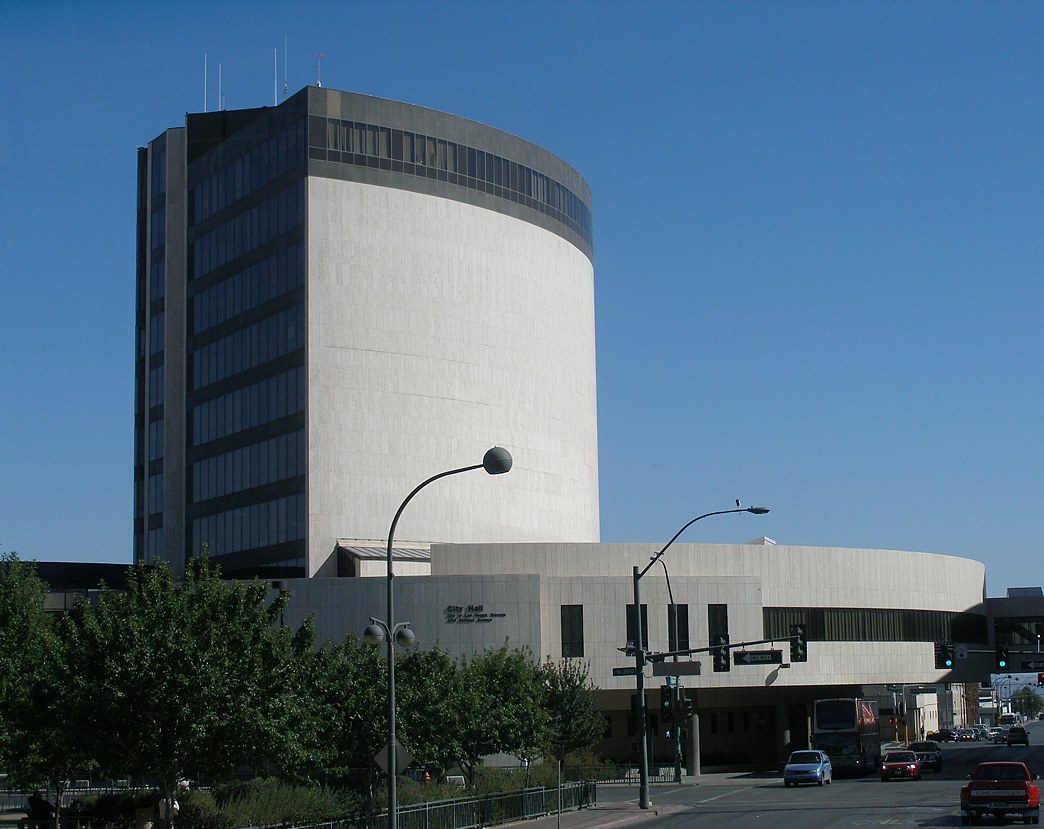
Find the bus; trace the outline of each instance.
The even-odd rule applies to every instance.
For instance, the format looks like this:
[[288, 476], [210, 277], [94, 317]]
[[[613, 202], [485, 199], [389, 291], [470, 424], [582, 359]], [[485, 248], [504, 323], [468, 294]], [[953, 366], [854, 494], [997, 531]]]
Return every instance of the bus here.
[[813, 719], [813, 747], [826, 753], [830, 758], [835, 772], [862, 773], [876, 770], [880, 761], [880, 730], [877, 704], [876, 700], [856, 698], [815, 700]]

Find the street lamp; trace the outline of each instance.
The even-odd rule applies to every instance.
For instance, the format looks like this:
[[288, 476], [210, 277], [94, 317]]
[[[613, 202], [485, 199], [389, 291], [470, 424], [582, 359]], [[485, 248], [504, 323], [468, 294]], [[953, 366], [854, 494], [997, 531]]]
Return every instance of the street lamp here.
[[415, 487], [399, 506], [389, 529], [387, 545], [387, 620], [383, 621], [370, 617], [371, 624], [364, 633], [367, 641], [376, 646], [387, 640], [388, 712], [388, 795], [389, 829], [397, 829], [397, 792], [396, 788], [397, 762], [394, 644], [398, 642], [401, 646], [408, 647], [414, 643], [415, 635], [406, 622], [394, 622], [393, 559], [393, 542], [396, 526], [405, 507], [420, 490], [440, 478], [482, 468], [490, 475], [504, 474], [512, 468], [512, 457], [506, 449], [494, 446], [485, 453], [482, 463], [445, 471], [430, 477]]
[[659, 551], [652, 555], [649, 563], [641, 571], [636, 564], [633, 568], [633, 591], [635, 627], [634, 649], [636, 676], [637, 716], [637, 726], [639, 745], [639, 807], [646, 810], [651, 807], [649, 784], [647, 735], [648, 728], [645, 707], [644, 688], [645, 647], [643, 640], [641, 621], [640, 580], [684, 531], [690, 526], [698, 521], [711, 516], [734, 513], [746, 512], [759, 515], [768, 513], [770, 509], [763, 507], [738, 508], [711, 512], [696, 517], [685, 524]]

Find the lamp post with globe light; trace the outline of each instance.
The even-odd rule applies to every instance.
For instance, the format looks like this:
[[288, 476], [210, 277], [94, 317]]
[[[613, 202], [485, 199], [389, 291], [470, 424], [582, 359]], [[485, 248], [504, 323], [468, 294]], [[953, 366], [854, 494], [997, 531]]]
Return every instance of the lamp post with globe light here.
[[489, 475], [504, 474], [512, 468], [512, 458], [509, 452], [501, 447], [493, 447], [486, 452], [481, 463], [441, 472], [427, 479], [415, 487], [400, 505], [394, 516], [388, 533], [387, 550], [387, 618], [385, 622], [370, 616], [370, 624], [364, 634], [366, 641], [376, 646], [387, 640], [388, 714], [388, 737], [387, 752], [389, 829], [397, 829], [397, 760], [394, 644], [409, 648], [415, 641], [415, 635], [409, 627], [409, 622], [395, 622], [393, 580], [393, 540], [397, 524], [405, 507], [420, 490], [438, 479], [452, 475], [483, 468]]

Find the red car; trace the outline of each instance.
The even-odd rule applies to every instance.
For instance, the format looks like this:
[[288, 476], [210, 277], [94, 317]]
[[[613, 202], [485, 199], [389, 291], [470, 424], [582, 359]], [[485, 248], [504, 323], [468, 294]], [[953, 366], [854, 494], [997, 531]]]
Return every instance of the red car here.
[[904, 779], [921, 780], [921, 761], [913, 751], [893, 751], [885, 754], [881, 767], [881, 780]]
[[1021, 762], [986, 762], [978, 765], [970, 780], [960, 791], [961, 823], [967, 825], [974, 823], [987, 813], [1003, 819], [1006, 815], [1018, 815], [1027, 823], [1037, 824], [1039, 820], [1039, 788], [1033, 782], [1038, 776], [1030, 773], [1027, 766]]

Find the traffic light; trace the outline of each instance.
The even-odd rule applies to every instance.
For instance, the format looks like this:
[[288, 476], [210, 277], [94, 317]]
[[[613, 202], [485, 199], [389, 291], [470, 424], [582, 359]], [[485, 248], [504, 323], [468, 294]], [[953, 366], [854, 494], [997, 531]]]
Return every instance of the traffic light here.
[[1044, 673], [1037, 673], [1037, 687], [1044, 687]]
[[952, 669], [954, 665], [955, 653], [953, 644], [948, 642], [935, 643], [935, 669]]
[[[694, 707], [692, 699], [686, 697], [683, 701], [683, 717], [685, 721], [690, 721], [693, 716]], [[1044, 674], [1040, 674], [1039, 677], [1044, 678]], [[1044, 685], [1044, 681], [1038, 683]]]
[[730, 671], [730, 661], [728, 645], [729, 638], [727, 634], [719, 634], [713, 637], [712, 645], [713, 649], [713, 670], [716, 672], [726, 672]]
[[797, 662], [807, 662], [807, 641], [806, 637], [805, 626], [800, 624], [792, 624], [790, 627], [790, 660], [792, 663]]
[[660, 709], [664, 719], [672, 715], [673, 703], [674, 690], [671, 686], [665, 685], [660, 686]]
[[995, 648], [995, 662], [996, 668], [1000, 671], [1004, 671], [1008, 669], [1008, 644], [998, 644]]

